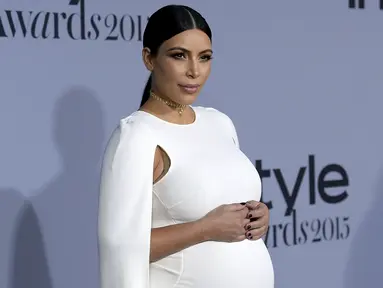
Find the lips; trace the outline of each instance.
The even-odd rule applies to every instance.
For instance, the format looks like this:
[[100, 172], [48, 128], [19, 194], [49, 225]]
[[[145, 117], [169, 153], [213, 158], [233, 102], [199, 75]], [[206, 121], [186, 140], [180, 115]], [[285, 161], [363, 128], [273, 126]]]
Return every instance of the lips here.
[[181, 89], [185, 91], [185, 92], [189, 94], [193, 94], [197, 92], [199, 87], [201, 86], [197, 84], [188, 84], [182, 85], [180, 84]]

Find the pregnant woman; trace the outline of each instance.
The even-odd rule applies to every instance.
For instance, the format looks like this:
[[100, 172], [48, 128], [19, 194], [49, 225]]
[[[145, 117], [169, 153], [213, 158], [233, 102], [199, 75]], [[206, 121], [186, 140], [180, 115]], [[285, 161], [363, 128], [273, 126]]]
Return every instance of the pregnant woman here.
[[201, 15], [189, 7], [178, 5], [169, 5], [160, 9], [151, 16], [144, 33], [142, 56], [145, 66], [152, 73], [145, 88], [140, 109], [122, 120], [111, 136], [105, 152], [101, 177], [99, 219], [99, 237], [101, 288], [274, 288], [273, 266], [267, 248], [261, 238], [267, 230], [269, 217], [267, 207], [261, 202], [261, 180], [253, 164], [240, 150], [235, 128], [230, 118], [214, 108], [198, 107], [193, 104], [210, 74], [212, 57], [212, 35], [209, 26]]

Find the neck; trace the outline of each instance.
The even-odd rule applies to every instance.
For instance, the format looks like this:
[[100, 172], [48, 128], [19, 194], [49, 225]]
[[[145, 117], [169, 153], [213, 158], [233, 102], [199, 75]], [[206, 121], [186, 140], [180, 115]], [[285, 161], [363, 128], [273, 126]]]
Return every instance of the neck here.
[[157, 101], [161, 102], [173, 110], [176, 110], [180, 116], [182, 115], [186, 107], [186, 105], [182, 104], [180, 104], [168, 98], [166, 98], [157, 94], [152, 91], [150, 93], [151, 98], [152, 98]]
[[178, 110], [174, 108], [170, 107], [160, 100], [156, 100], [152, 95], [148, 100], [140, 109], [156, 116], [166, 121], [176, 124], [188, 124], [193, 123], [196, 119], [196, 115], [193, 109], [189, 109], [187, 105], [182, 105], [185, 107], [185, 111], [180, 114]]

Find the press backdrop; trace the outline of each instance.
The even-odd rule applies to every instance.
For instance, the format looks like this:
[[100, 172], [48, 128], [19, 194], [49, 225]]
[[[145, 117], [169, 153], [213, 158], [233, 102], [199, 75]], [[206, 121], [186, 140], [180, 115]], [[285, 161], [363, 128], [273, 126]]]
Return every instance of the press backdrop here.
[[[236, 1], [190, 0], [177, 3], [188, 4], [202, 12], [212, 27], [215, 56], [212, 75], [197, 104], [214, 107], [228, 114], [236, 124], [242, 149], [256, 166], [263, 177], [263, 199], [271, 208], [271, 225], [266, 239], [275, 267], [276, 287], [307, 288], [341, 288], [380, 287], [383, 234], [383, 154], [382, 114], [383, 72], [383, 11], [379, 9], [379, 1], [290, 0], [266, 1], [240, 0]], [[166, 1], [14, 0], [0, 0], [0, 288], [72, 288], [99, 287], [97, 241], [98, 180], [100, 159], [108, 137], [121, 118], [137, 110], [148, 74], [141, 61], [142, 36], [148, 16], [163, 5], [172, 3]]]

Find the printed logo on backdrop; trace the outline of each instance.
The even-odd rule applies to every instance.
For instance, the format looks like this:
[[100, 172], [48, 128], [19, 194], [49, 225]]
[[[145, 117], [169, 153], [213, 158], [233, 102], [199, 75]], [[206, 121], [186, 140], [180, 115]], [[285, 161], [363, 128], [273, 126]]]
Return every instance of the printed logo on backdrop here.
[[[351, 9], [365, 9], [366, 6], [366, 0], [354, 0], [348, 0], [348, 7]], [[383, 0], [368, 0], [367, 1], [369, 1], [369, 4], [373, 4], [371, 6], [379, 8], [381, 10], [383, 10]]]
[[0, 39], [27, 38], [42, 40], [57, 40], [61, 39], [82, 40], [121, 41], [142, 41], [143, 31], [146, 25], [148, 18], [147, 16], [127, 14], [119, 14], [115, 13], [103, 14], [93, 12], [89, 12], [86, 8], [86, 0], [70, 0], [67, 6], [63, 6], [63, 11], [6, 10], [0, 11]]
[[[280, 193], [273, 193], [274, 197], [282, 197], [279, 199], [261, 199], [270, 209], [270, 214], [274, 214], [273, 210], [283, 211], [283, 219], [279, 219], [278, 223], [270, 223], [269, 229], [265, 238], [265, 242], [268, 248], [289, 247], [314, 243], [345, 240], [349, 237], [351, 228], [349, 222], [351, 218], [347, 215], [329, 214], [325, 217], [314, 217], [317, 210], [326, 211], [326, 205], [342, 205], [348, 198], [349, 177], [346, 169], [339, 164], [334, 163], [328, 164], [323, 167], [317, 167], [316, 162], [315, 155], [309, 155], [307, 164], [298, 169], [295, 179], [291, 181], [284, 176], [283, 169], [277, 168], [265, 168], [263, 160], [256, 160], [255, 163], [256, 168], [260, 175], [264, 187], [271, 187], [277, 187]], [[308, 199], [304, 206], [302, 206], [302, 200], [297, 206], [297, 201], [301, 196]], [[302, 218], [302, 211], [308, 211], [309, 217]], [[275, 202], [281, 203], [277, 200], [283, 200], [283, 207], [279, 207]], [[306, 189], [301, 188], [304, 181], [306, 185]], [[320, 203], [320, 207], [316, 206]]]

